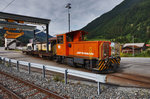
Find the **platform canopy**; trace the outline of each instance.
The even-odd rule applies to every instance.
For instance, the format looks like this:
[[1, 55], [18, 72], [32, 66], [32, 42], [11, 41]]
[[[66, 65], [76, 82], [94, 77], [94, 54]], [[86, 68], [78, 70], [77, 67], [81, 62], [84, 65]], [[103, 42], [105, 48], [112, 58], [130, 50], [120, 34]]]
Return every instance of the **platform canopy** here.
[[[46, 32], [47, 48], [47, 52], [49, 52], [49, 39], [48, 41], [49, 37], [48, 39], [49, 29], [49, 24], [51, 20], [49, 19], [40, 18], [28, 16], [21, 15], [9, 13], [4, 12], [0, 12], [0, 21], [4, 21], [0, 23], [0, 27], [4, 27], [9, 29], [28, 30], [34, 30], [34, 38], [35, 40], [35, 31], [36, 27], [27, 25], [24, 24], [32, 24], [45, 25], [46, 27]], [[16, 37], [19, 35], [15, 36], [17, 35], [12, 33], [8, 34], [7, 32], [6, 37], [11, 35], [15, 35], [13, 36]], [[34, 40], [34, 46], [36, 44]], [[7, 22], [8, 23], [3, 23], [3, 22]]]
[[19, 24], [15, 23], [9, 22], [0, 21], [0, 28], [5, 28], [3, 27], [8, 28], [12, 28], [17, 30], [30, 31], [34, 31], [36, 28], [36, 26], [24, 25]]
[[6, 31], [6, 34], [4, 34], [4, 37], [8, 39], [15, 39], [25, 34], [24, 33], [24, 32], [17, 33]]
[[8, 13], [2, 12], [0, 12], [0, 19], [9, 19], [14, 20], [27, 22], [33, 24], [49, 24], [50, 20], [48, 19], [46, 19], [34, 17], [21, 15]]

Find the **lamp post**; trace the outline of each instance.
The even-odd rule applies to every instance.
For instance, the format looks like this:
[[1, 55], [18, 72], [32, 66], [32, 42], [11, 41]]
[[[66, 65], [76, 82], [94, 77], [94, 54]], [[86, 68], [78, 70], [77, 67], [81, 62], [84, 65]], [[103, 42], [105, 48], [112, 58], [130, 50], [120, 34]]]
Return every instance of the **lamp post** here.
[[68, 30], [70, 33], [70, 15], [71, 3], [68, 3], [65, 8], [68, 8]]
[[[134, 34], [132, 37], [133, 41], [133, 45], [132, 50], [133, 54], [132, 52], [132, 56], [134, 56]], [[131, 28], [135, 25], [131, 24], [130, 24]]]
[[133, 48], [133, 52], [132, 56], [134, 56], [134, 36], [132, 36], [133, 38], [133, 47], [132, 50]]

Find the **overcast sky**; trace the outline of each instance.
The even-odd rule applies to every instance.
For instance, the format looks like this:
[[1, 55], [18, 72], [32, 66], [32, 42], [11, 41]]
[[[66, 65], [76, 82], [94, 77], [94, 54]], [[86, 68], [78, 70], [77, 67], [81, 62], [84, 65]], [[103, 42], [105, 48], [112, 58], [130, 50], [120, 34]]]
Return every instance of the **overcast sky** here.
[[[80, 29], [85, 26], [90, 22], [104, 13], [108, 12], [109, 11], [115, 7], [115, 6], [119, 4], [124, 0], [15, 0], [11, 5], [4, 10], [4, 12], [19, 14], [24, 15], [37, 17], [51, 19], [49, 35], [53, 35], [61, 33], [68, 32], [68, 22], [67, 10], [65, 7], [65, 6], [68, 2], [72, 4], [71, 13], [71, 30], [76, 30]], [[0, 0], [0, 11], [9, 3], [13, 0]]]

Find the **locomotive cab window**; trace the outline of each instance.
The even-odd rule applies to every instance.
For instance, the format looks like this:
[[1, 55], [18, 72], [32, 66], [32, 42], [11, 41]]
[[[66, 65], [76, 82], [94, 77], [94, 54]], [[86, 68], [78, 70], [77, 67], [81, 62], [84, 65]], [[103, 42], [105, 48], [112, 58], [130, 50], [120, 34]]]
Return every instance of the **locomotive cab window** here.
[[73, 34], [67, 34], [67, 42], [73, 42]]
[[57, 44], [63, 44], [63, 36], [57, 36]]
[[110, 56], [109, 55], [109, 43], [104, 43], [103, 47], [104, 49], [104, 57]]

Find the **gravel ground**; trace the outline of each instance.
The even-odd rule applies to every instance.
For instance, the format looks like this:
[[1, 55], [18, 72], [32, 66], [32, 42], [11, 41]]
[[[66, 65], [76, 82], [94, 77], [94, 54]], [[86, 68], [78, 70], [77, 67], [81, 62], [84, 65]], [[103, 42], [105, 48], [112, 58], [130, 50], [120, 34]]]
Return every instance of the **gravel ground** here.
[[[115, 86], [111, 85], [101, 84], [101, 94], [99, 95], [97, 95], [97, 90], [96, 83], [94, 84], [85, 84], [81, 82], [76, 82], [75, 84], [73, 80], [69, 81], [67, 85], [64, 84], [63, 78], [59, 78], [59, 76], [52, 76], [44, 78], [43, 78], [41, 74], [35, 73], [28, 74], [28, 72], [23, 70], [22, 70], [19, 72], [17, 72], [17, 70], [13, 68], [11, 72], [10, 69], [11, 71], [10, 67], [0, 64], [0, 70], [3, 71], [7, 72], [24, 79], [34, 83], [45, 88], [46, 88], [63, 96], [67, 96], [71, 98], [72, 99], [150, 99], [150, 89], [139, 88], [129, 87], [125, 87]], [[59, 81], [56, 81], [57, 80]]]

